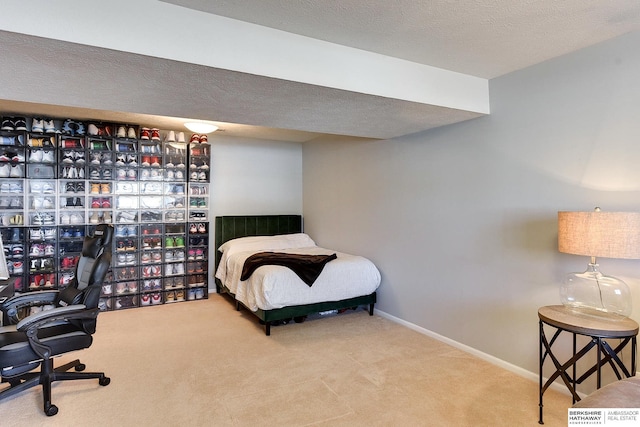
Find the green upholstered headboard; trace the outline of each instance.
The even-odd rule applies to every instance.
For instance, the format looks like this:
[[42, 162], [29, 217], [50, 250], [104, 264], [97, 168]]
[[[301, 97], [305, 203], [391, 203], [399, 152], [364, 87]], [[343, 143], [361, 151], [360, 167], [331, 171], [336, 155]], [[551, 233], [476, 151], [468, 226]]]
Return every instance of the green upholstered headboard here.
[[222, 244], [229, 240], [236, 238], [250, 236], [266, 236], [271, 235], [299, 233], [303, 231], [302, 215], [254, 215], [252, 216], [220, 216], [215, 218], [215, 269], [217, 269], [222, 254], [217, 250]]

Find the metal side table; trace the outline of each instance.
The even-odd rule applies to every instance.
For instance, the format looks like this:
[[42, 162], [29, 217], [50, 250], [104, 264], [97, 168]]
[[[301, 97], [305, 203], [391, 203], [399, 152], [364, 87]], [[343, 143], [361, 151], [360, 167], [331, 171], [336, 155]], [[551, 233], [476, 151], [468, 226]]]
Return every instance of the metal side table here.
[[[638, 323], [628, 318], [613, 320], [579, 313], [561, 305], [543, 306], [538, 310], [540, 347], [539, 360], [539, 423], [543, 425], [543, 394], [556, 379], [560, 377], [572, 395], [573, 403], [581, 400], [576, 391], [576, 386], [595, 373], [597, 374], [597, 388], [601, 387], [601, 367], [608, 363], [619, 380], [623, 375], [628, 378], [634, 376], [636, 372], [636, 342], [639, 329]], [[568, 361], [561, 363], [552, 351], [553, 344], [563, 331], [571, 333], [573, 337], [573, 355]], [[576, 365], [579, 360], [587, 354], [594, 347], [596, 347], [597, 360], [595, 364], [578, 378]], [[555, 372], [543, 384], [543, 372], [544, 362], [548, 355], [555, 368]], [[631, 355], [630, 368], [628, 369], [618, 355], [631, 342]], [[578, 351], [576, 336], [581, 335], [591, 338], [589, 342]], [[550, 341], [545, 333], [544, 325], [548, 325], [556, 329]], [[613, 348], [605, 339], [616, 339], [621, 341]]]

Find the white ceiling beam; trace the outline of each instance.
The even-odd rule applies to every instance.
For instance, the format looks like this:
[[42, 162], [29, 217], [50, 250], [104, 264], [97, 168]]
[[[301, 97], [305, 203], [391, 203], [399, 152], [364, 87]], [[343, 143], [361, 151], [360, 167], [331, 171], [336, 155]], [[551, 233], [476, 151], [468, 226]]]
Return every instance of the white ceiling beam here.
[[113, 0], [108, 2], [80, 0], [31, 0], [26, 4], [21, 0], [3, 0], [0, 29], [8, 31], [201, 65], [376, 96], [483, 114], [489, 114], [488, 80], [318, 40], [232, 19], [193, 10], [154, 0]]

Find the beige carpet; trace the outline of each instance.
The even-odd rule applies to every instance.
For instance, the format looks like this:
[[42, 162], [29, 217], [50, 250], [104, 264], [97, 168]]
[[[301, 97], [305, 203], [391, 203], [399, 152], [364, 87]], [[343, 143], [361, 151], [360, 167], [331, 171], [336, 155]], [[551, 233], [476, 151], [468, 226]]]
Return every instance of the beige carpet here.
[[[236, 312], [228, 299], [214, 294], [207, 300], [101, 313], [93, 347], [75, 354], [87, 365], [87, 370], [104, 370], [111, 378], [111, 385], [100, 387], [95, 380], [56, 383], [52, 401], [60, 408], [57, 416], [47, 417], [43, 414], [40, 388], [35, 388], [0, 403], [0, 425], [5, 426], [147, 426], [528, 426], [538, 425], [538, 384], [530, 381], [378, 316], [371, 317], [363, 310], [272, 328], [272, 336], [267, 338], [254, 317], [245, 312]], [[545, 394], [545, 426], [566, 426], [570, 397], [551, 390]]]

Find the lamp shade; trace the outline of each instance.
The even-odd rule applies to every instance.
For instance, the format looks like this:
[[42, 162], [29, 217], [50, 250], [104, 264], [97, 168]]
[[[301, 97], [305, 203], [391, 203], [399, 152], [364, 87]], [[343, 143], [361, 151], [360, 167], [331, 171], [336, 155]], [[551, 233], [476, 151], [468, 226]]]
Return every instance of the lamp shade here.
[[625, 259], [640, 259], [640, 213], [634, 212], [613, 212], [593, 211], [591, 212], [558, 212], [558, 248], [559, 252], [592, 257], [599, 257]]
[[571, 273], [567, 275], [560, 289], [561, 300], [564, 305], [582, 313], [605, 317], [617, 320], [629, 316], [632, 310], [631, 293], [629, 287], [620, 279], [602, 274], [596, 261], [596, 257], [631, 259], [640, 259], [640, 213], [628, 212], [602, 212], [597, 208], [592, 212], [558, 212], [558, 248], [560, 252], [591, 257], [587, 270], [581, 273]]

